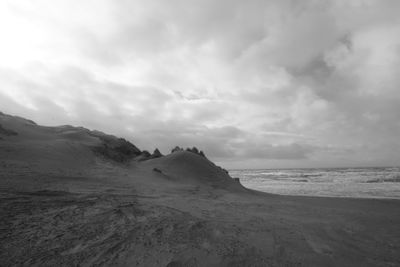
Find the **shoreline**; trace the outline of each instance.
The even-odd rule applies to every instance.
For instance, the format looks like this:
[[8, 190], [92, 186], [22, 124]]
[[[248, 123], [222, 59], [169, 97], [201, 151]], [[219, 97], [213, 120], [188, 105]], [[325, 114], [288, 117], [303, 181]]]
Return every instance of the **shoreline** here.
[[387, 197], [365, 197], [353, 196], [355, 197], [349, 196], [338, 196], [318, 195], [304, 195], [284, 194], [280, 194], [263, 191], [258, 190], [254, 189], [251, 189], [247, 187], [245, 187], [245, 188], [259, 192], [263, 193], [285, 197], [307, 197], [324, 198], [328, 198], [347, 199], [358, 199], [365, 200], [363, 199], [380, 200], [393, 200], [400, 201], [400, 196], [399, 198]]

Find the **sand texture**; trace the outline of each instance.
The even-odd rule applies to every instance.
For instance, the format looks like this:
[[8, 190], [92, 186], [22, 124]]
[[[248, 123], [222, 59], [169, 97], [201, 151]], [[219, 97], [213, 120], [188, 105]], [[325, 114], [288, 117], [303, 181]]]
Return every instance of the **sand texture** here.
[[244, 188], [221, 169], [205, 158], [191, 152], [182, 151], [158, 158], [141, 161], [134, 160], [139, 153], [136, 147], [125, 147], [125, 142], [109, 135], [69, 126], [57, 127], [43, 127], [21, 118], [0, 114], [0, 260], [0, 266], [400, 266], [400, 200], [390, 200], [304, 197], [280, 196], [257, 192]]

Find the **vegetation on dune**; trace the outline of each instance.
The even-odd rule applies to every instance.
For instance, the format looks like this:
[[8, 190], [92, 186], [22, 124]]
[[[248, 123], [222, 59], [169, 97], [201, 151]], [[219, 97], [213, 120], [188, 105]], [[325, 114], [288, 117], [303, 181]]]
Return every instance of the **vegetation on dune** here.
[[[200, 150], [200, 151], [195, 147], [191, 147], [193, 148], [186, 148], [186, 151], [191, 152], [206, 158], [206, 157], [203, 151]], [[184, 149], [178, 146], [177, 146], [171, 150], [171, 154], [172, 153], [180, 151], [184, 151]]]
[[142, 152], [134, 145], [128, 141], [122, 138], [117, 138], [113, 136], [93, 131], [89, 134], [98, 138], [102, 141], [102, 145], [93, 147], [93, 151], [107, 158], [109, 158], [118, 162], [125, 162], [137, 156], [141, 155]]

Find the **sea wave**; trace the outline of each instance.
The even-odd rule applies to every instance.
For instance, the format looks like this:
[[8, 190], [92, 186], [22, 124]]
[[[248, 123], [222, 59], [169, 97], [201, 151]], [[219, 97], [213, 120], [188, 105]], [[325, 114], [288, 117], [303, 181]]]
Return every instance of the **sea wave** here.
[[383, 178], [379, 178], [366, 181], [366, 183], [400, 183], [400, 175], [397, 175], [393, 177]]
[[352, 168], [308, 169], [292, 169], [238, 170], [230, 170], [231, 177], [238, 177], [244, 186], [249, 188], [261, 191], [279, 194], [300, 195], [325, 196], [358, 197], [364, 197], [379, 198], [383, 197], [396, 198], [400, 199], [400, 167], [391, 167], [387, 168], [381, 167], [377, 168]]

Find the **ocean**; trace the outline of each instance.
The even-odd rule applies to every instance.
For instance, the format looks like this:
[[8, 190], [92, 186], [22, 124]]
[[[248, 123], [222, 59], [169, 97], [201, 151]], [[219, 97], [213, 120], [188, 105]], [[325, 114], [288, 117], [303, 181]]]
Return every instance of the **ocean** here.
[[248, 188], [270, 193], [286, 195], [297, 195], [316, 196], [339, 197], [372, 198], [393, 198], [400, 199], [400, 167], [381, 167], [377, 168], [327, 168], [305, 169], [257, 169], [229, 170], [230, 176], [239, 178], [241, 183]]

